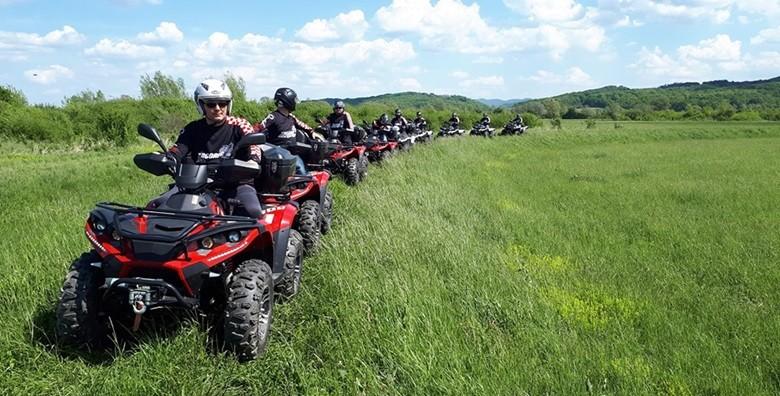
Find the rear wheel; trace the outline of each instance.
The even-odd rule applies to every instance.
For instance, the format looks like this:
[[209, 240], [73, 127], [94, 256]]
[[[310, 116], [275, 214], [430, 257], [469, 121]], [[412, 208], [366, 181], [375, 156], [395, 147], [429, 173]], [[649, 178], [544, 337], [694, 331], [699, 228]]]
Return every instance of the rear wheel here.
[[288, 299], [297, 294], [300, 288], [303, 268], [303, 256], [304, 250], [303, 239], [300, 233], [295, 230], [291, 230], [288, 241], [287, 250], [285, 256], [285, 273], [275, 286], [275, 292]]
[[359, 166], [357, 158], [350, 158], [347, 163], [345, 170], [345, 177], [347, 184], [352, 185], [357, 184], [360, 180]]
[[368, 172], [369, 160], [367, 155], [363, 154], [360, 158], [358, 170], [359, 170], [360, 179], [364, 181], [368, 174]]
[[263, 260], [252, 259], [243, 262], [237, 266], [228, 285], [228, 296], [225, 310], [224, 333], [225, 348], [235, 353], [240, 361], [254, 360], [266, 350], [271, 325], [273, 305], [273, 281], [271, 269]]
[[324, 234], [328, 233], [332, 225], [333, 208], [333, 204], [334, 200], [332, 192], [328, 189], [323, 200], [321, 212], [322, 217], [321, 220], [321, 233]]
[[320, 206], [319, 202], [312, 200], [306, 200], [301, 206], [298, 214], [297, 223], [295, 229], [299, 231], [305, 247], [305, 255], [313, 254], [319, 246], [321, 235], [321, 219]]
[[99, 316], [101, 297], [98, 289], [103, 278], [96, 268], [92, 267], [91, 263], [101, 261], [99, 256], [94, 250], [81, 255], [81, 257], [73, 262], [63, 284], [59, 301], [56, 311], [56, 332], [59, 340], [64, 343], [77, 346], [98, 344], [106, 334], [106, 324]]

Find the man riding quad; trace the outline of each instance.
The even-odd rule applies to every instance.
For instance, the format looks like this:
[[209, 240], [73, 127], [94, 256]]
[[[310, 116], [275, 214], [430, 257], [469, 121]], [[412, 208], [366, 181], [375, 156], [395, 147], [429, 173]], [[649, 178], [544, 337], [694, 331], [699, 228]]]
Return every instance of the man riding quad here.
[[339, 100], [334, 103], [333, 112], [326, 119], [327, 124], [331, 130], [340, 131], [338, 138], [344, 145], [351, 145], [360, 141], [364, 138], [363, 134], [364, 132], [361, 128], [354, 125], [351, 115], [345, 110], [345, 106], [343, 101]]
[[[207, 79], [199, 84], [194, 93], [194, 100], [198, 111], [203, 117], [188, 124], [181, 130], [175, 144], [166, 152], [166, 156], [174, 160], [177, 164], [186, 161], [197, 163], [214, 163], [231, 155], [232, 148], [242, 136], [254, 133], [251, 123], [244, 119], [231, 116], [232, 104], [232, 92], [225, 82], [214, 79]], [[261, 213], [261, 206], [251, 180], [237, 186], [233, 194], [242, 204], [248, 215], [257, 218]], [[261, 158], [261, 151], [259, 146], [255, 145], [250, 147], [249, 153], [243, 153], [243, 157], [259, 163]], [[153, 206], [177, 191], [175, 187], [153, 202]]]
[[423, 117], [421, 112], [419, 110], [416, 114], [416, 118], [413, 121], [414, 126], [419, 129], [419, 130], [424, 131], [428, 128], [427, 120]]
[[459, 129], [460, 125], [460, 119], [457, 114], [458, 113], [453, 112], [451, 117], [448, 121], [452, 129]]
[[[312, 139], [312, 134], [315, 130], [307, 125], [292, 114], [299, 102], [296, 92], [289, 88], [282, 87], [276, 90], [274, 95], [274, 99], [277, 109], [260, 122], [254, 125], [255, 132], [263, 132], [266, 136], [268, 143], [285, 148], [293, 147], [296, 143], [298, 138], [298, 130], [302, 131], [306, 140]], [[296, 173], [304, 176], [307, 172], [303, 161], [298, 155], [298, 161], [296, 167]]]
[[401, 110], [397, 107], [394, 112], [394, 117], [391, 121], [391, 125], [394, 126], [398, 126], [402, 129], [408, 125], [408, 121], [403, 116]]
[[480, 119], [479, 123], [485, 126], [490, 126], [491, 120], [487, 113], [483, 112], [482, 114], [482, 118]]

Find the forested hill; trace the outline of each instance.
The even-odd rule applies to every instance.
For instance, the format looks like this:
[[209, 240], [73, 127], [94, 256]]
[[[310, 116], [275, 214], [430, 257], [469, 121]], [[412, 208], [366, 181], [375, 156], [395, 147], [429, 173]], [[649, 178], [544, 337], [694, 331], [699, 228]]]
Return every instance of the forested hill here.
[[764, 80], [736, 82], [720, 80], [701, 83], [691, 82], [669, 84], [656, 88], [632, 89], [621, 86], [609, 86], [597, 89], [565, 94], [549, 98], [532, 100], [512, 107], [514, 111], [529, 111], [546, 117], [585, 118], [606, 117], [616, 119], [676, 119], [681, 118], [698, 119], [703, 118], [726, 119], [738, 118], [780, 120], [780, 77]]
[[385, 94], [376, 96], [353, 98], [328, 98], [320, 99], [332, 104], [337, 100], [343, 100], [347, 106], [355, 106], [365, 104], [374, 104], [391, 107], [410, 108], [442, 110], [453, 109], [483, 111], [488, 110], [490, 107], [478, 101], [463, 96], [453, 95], [437, 95], [429, 93], [405, 92], [401, 93]]

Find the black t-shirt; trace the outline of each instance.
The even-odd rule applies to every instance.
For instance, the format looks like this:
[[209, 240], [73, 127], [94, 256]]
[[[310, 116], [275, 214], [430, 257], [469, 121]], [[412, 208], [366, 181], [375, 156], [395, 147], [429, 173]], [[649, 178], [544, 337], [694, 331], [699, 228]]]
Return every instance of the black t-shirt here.
[[[205, 118], [191, 122], [182, 129], [174, 146], [169, 150], [180, 162], [183, 160], [198, 163], [213, 163], [224, 158], [230, 158], [235, 144], [240, 140], [243, 135], [254, 133], [251, 125], [245, 119], [229, 116], [222, 125], [208, 125]], [[249, 150], [244, 150], [238, 153], [237, 158], [260, 160], [261, 152], [259, 146], [251, 146]]]
[[391, 121], [391, 125], [397, 125], [406, 126], [408, 122], [407, 121], [403, 116], [397, 115], [399, 116], [395, 116]]
[[344, 130], [351, 131], [354, 129], [354, 125], [352, 121], [351, 116], [348, 112], [345, 111], [341, 113], [332, 113], [326, 118], [331, 128], [334, 129]]
[[284, 115], [278, 109], [270, 114], [262, 121], [255, 125], [255, 130], [259, 132], [264, 132], [268, 143], [280, 146], [287, 146], [295, 144], [297, 135], [297, 130], [299, 129], [310, 134], [313, 129], [296, 118], [293, 114]]

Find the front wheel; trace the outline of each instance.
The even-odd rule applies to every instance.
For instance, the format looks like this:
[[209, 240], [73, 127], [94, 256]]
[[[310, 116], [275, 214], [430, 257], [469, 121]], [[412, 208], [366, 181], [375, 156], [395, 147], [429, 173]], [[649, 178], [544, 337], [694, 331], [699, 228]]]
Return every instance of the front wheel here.
[[306, 200], [300, 207], [297, 220], [296, 228], [302, 237], [306, 255], [313, 253], [318, 249], [321, 237], [321, 221], [320, 204], [314, 200]]
[[321, 212], [322, 217], [321, 222], [321, 234], [327, 234], [331, 228], [332, 224], [333, 210], [333, 206], [334, 200], [332, 192], [328, 190], [325, 195], [323, 200]]
[[365, 180], [368, 174], [368, 172], [369, 160], [367, 155], [363, 154], [360, 158], [359, 165], [358, 170], [359, 168], [360, 181]]
[[345, 170], [345, 177], [347, 184], [352, 185], [356, 185], [360, 180], [359, 166], [357, 158], [350, 158], [347, 162]]
[[235, 353], [240, 362], [254, 360], [266, 350], [271, 325], [273, 306], [273, 281], [271, 269], [268, 264], [261, 260], [251, 259], [243, 262], [237, 266], [228, 285], [228, 296], [224, 314], [224, 341], [226, 349]]
[[61, 288], [61, 293], [56, 312], [56, 333], [60, 341], [66, 344], [77, 346], [95, 344], [100, 342], [106, 333], [106, 324], [99, 317], [101, 299], [99, 289], [102, 279], [98, 269], [93, 267], [90, 263], [102, 261], [96, 251], [89, 251], [73, 262]]
[[279, 281], [275, 286], [275, 292], [279, 294], [282, 298], [288, 299], [297, 294], [300, 288], [303, 268], [303, 256], [304, 250], [303, 239], [300, 233], [295, 230], [291, 230], [288, 240], [287, 250], [285, 256], [285, 272]]

